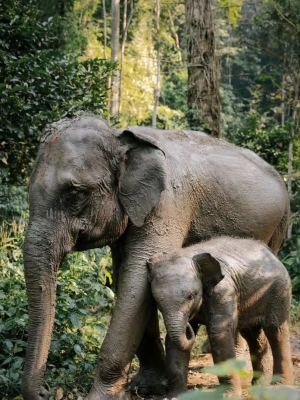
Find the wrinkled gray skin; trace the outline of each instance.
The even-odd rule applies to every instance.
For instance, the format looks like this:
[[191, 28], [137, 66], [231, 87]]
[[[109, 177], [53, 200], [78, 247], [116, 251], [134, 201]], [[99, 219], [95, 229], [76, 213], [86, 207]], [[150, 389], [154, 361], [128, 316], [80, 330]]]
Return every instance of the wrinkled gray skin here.
[[289, 211], [289, 202], [284, 183], [274, 169], [250, 151], [238, 148], [199, 132], [154, 130], [150, 128], [132, 127], [118, 133], [97, 117], [85, 115], [72, 119], [66, 119], [52, 125], [45, 133], [42, 139], [29, 184], [30, 218], [24, 245], [24, 265], [29, 307], [29, 337], [22, 386], [24, 400], [40, 400], [45, 397], [41, 390], [54, 321], [57, 271], [65, 255], [72, 250], [82, 250], [111, 245], [118, 297], [108, 332], [101, 348], [94, 384], [86, 399], [91, 400], [109, 399], [125, 396], [123, 389], [127, 368], [136, 352], [141, 365], [139, 374], [133, 379], [132, 386], [138, 386], [140, 394], [160, 392], [165, 389], [165, 365], [163, 349], [159, 337], [157, 313], [147, 276], [146, 260], [156, 253], [186, 246], [216, 235], [225, 234], [257, 238], [269, 244], [274, 252], [278, 251], [285, 233]]
[[[265, 340], [264, 332], [271, 346], [273, 357], [273, 375], [281, 375], [281, 383], [289, 385], [293, 378], [289, 334], [289, 312], [291, 301], [291, 282], [286, 269], [273, 253], [261, 242], [250, 239], [238, 239], [224, 236], [164, 255], [155, 256], [148, 262], [152, 292], [158, 306], [162, 313], [167, 331], [167, 343], [173, 344], [186, 355], [185, 361], [180, 366], [173, 364], [169, 372], [171, 376], [180, 374], [175, 368], [181, 369], [181, 379], [177, 380], [174, 395], [186, 390], [187, 371], [190, 352], [195, 340], [194, 330], [197, 330], [198, 324], [206, 324], [214, 363], [224, 361], [235, 357], [235, 340], [238, 330], [247, 341], [253, 361], [253, 370], [262, 372], [264, 368], [264, 347], [261, 342]], [[223, 383], [231, 383], [233, 387], [230, 392], [241, 396], [242, 390], [239, 378], [224, 377], [219, 379]]]

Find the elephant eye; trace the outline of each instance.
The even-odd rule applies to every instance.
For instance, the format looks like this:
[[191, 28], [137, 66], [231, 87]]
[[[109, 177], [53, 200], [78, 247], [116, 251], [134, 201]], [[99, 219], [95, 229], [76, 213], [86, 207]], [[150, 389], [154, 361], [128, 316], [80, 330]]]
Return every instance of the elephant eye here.
[[193, 300], [195, 296], [195, 294], [194, 293], [190, 293], [189, 295], [188, 293], [187, 299], [189, 300]]
[[72, 189], [68, 194], [67, 197], [70, 200], [75, 201], [79, 201], [85, 198], [87, 194], [85, 190]]
[[71, 211], [72, 215], [78, 214], [85, 206], [88, 200], [88, 195], [87, 190], [83, 189], [71, 189], [65, 196], [64, 201], [63, 201], [65, 206]]

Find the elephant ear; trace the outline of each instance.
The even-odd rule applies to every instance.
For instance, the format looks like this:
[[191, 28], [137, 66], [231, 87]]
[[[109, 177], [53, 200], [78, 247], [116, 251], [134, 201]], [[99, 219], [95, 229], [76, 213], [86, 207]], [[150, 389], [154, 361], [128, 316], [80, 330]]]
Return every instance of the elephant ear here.
[[211, 295], [215, 286], [225, 277], [222, 272], [222, 268], [220, 263], [212, 254], [207, 252], [203, 252], [198, 254], [193, 257], [193, 260], [197, 268], [200, 273], [204, 289], [208, 295]]
[[142, 227], [147, 216], [159, 202], [162, 191], [167, 188], [167, 184], [166, 161], [164, 153], [161, 149], [157, 140], [147, 134], [147, 130], [154, 131], [150, 128], [138, 128], [130, 128], [122, 132], [119, 136], [121, 143], [127, 147], [125, 166], [121, 172], [119, 186], [119, 199], [130, 219], [135, 226]]

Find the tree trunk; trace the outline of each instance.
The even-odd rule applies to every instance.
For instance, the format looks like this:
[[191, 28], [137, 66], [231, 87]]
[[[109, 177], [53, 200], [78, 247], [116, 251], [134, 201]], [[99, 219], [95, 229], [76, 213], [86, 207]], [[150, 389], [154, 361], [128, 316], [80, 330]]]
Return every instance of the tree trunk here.
[[189, 112], [188, 116], [189, 124], [191, 128], [204, 130], [213, 136], [217, 137], [221, 137], [220, 108], [219, 81], [219, 67], [216, 55], [216, 44], [214, 28], [214, 17], [212, 7], [213, 0], [186, 0], [187, 53], [188, 65], [188, 102]]
[[[119, 34], [120, 28], [119, 30], [120, 18], [120, 0], [112, 0], [112, 8], [111, 37], [111, 62], [119, 62]], [[111, 97], [110, 112], [112, 116], [116, 115], [118, 111], [118, 96], [119, 92], [118, 88], [119, 74], [118, 69], [116, 69], [112, 77], [111, 84], [111, 91], [112, 89]]]
[[107, 31], [106, 14], [106, 6], [105, 1], [107, 0], [102, 0], [103, 14], [103, 26], [104, 44], [104, 58], [107, 59], [107, 55], [106, 51], [107, 45]]
[[181, 56], [180, 49], [179, 38], [175, 28], [175, 26], [172, 14], [170, 8], [168, 8], [168, 14], [170, 22], [170, 27], [171, 33], [174, 39], [176, 48], [178, 51]]
[[157, 110], [159, 102], [160, 92], [161, 89], [160, 84], [160, 78], [161, 80], [160, 73], [161, 62], [160, 57], [160, 0], [156, 0], [156, 33], [157, 55], [157, 68], [156, 85], [154, 91], [154, 104], [152, 118], [152, 127], [156, 129], [157, 119]]
[[133, 0], [130, 0], [130, 11], [128, 17], [127, 16], [127, 10], [128, 4], [127, 0], [124, 0], [123, 24], [122, 40], [121, 45], [121, 49], [120, 68], [119, 89], [119, 100], [118, 113], [121, 113], [122, 107], [122, 86], [123, 72], [123, 68], [125, 53], [125, 46], [127, 38], [128, 30], [132, 19], [133, 13]]

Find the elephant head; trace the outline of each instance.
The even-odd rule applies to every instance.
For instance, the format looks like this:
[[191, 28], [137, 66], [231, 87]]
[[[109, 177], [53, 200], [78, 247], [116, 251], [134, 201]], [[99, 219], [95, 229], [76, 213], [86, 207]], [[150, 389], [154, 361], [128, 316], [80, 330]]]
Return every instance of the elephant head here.
[[193, 256], [192, 258], [173, 254], [164, 258], [160, 255], [156, 256], [149, 260], [148, 265], [150, 272], [149, 277], [151, 284], [152, 293], [163, 316], [167, 332], [171, 341], [175, 343], [181, 351], [190, 351], [195, 341], [195, 334], [189, 322], [199, 310], [203, 301], [203, 290], [207, 295], [211, 295], [213, 289], [223, 278], [220, 262], [209, 253], [203, 252]]
[[152, 210], [159, 202], [162, 191], [166, 189], [166, 177], [165, 156], [158, 143], [154, 139], [148, 140], [142, 128], [134, 128], [123, 131], [118, 134], [101, 119], [93, 116], [83, 115], [73, 119], [65, 119], [51, 125], [44, 133], [29, 183], [30, 218], [24, 245], [24, 266], [29, 308], [29, 333], [22, 387], [24, 399], [38, 400], [37, 393], [41, 384], [48, 354], [54, 321], [57, 271], [64, 256], [71, 250], [83, 250], [111, 244], [123, 234], [129, 223], [141, 227]]

